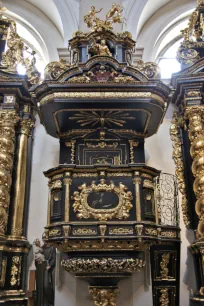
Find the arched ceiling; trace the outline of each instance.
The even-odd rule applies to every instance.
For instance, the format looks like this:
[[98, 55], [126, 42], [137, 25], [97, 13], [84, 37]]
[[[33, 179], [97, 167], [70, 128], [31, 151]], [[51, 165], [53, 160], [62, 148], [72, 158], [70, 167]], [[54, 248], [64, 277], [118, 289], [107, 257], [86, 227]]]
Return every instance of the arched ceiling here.
[[53, 0], [25, 0], [28, 2], [39, 9], [42, 12], [53, 22], [60, 33], [63, 37], [63, 27], [61, 18], [58, 10]]
[[[155, 54], [157, 48], [153, 47], [158, 40], [159, 45], [161, 35], [164, 31], [164, 29], [169, 28], [170, 23], [190, 9], [195, 8], [196, 4], [196, 0], [110, 0], [3, 0], [4, 6], [8, 7], [9, 11], [14, 13], [29, 23], [37, 31], [44, 41], [47, 51], [49, 60], [58, 60], [58, 48], [62, 48], [66, 46], [68, 41], [72, 36], [75, 31], [83, 29], [87, 30], [86, 26], [82, 26], [83, 22], [83, 17], [90, 9], [91, 5], [95, 5], [98, 8], [104, 8], [104, 12], [114, 3], [121, 4], [124, 8], [124, 15], [126, 23], [123, 29], [131, 32], [135, 40], [137, 37], [137, 46], [144, 49], [143, 60], [154, 60]], [[151, 59], [148, 55], [152, 52]]]

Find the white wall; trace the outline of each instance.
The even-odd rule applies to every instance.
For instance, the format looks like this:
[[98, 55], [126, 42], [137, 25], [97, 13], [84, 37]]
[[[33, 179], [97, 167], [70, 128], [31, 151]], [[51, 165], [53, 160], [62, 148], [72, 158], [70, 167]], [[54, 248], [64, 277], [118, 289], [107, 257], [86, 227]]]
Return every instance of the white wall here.
[[[47, 200], [48, 194], [47, 181], [42, 172], [58, 165], [59, 144], [58, 140], [47, 135], [42, 124], [41, 126], [38, 119], [36, 125], [33, 156], [33, 161], [31, 187], [30, 208], [28, 228], [28, 240], [32, 243], [35, 238], [42, 236], [44, 226], [46, 225], [47, 211]], [[175, 168], [172, 158], [172, 145], [169, 134], [169, 130], [171, 123], [172, 110], [170, 108], [164, 121], [157, 134], [147, 139], [145, 144], [147, 153], [149, 157], [147, 164], [168, 173], [174, 174]], [[88, 292], [88, 284], [84, 281], [78, 280], [73, 276], [61, 270], [60, 273], [61, 284], [56, 290], [56, 300], [55, 305], [66, 306], [94, 306], [90, 298]], [[124, 280], [119, 283], [120, 289], [117, 306], [152, 306], [152, 296], [151, 287], [148, 289], [144, 287], [144, 272], [134, 274], [132, 278]], [[190, 253], [187, 260], [187, 247], [193, 240], [193, 233], [190, 231], [186, 231], [181, 214], [181, 238], [182, 242], [181, 249], [181, 294], [181, 306], [189, 306], [189, 291], [188, 286], [195, 288], [195, 275], [193, 269], [192, 259]]]

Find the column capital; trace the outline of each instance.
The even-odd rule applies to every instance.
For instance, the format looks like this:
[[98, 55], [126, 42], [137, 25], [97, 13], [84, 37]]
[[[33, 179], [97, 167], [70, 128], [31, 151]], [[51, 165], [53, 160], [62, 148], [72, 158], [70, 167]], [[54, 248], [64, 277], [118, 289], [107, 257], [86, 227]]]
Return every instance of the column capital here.
[[20, 122], [21, 129], [21, 133], [26, 135], [29, 136], [31, 130], [34, 126], [35, 123], [33, 119], [22, 119]]

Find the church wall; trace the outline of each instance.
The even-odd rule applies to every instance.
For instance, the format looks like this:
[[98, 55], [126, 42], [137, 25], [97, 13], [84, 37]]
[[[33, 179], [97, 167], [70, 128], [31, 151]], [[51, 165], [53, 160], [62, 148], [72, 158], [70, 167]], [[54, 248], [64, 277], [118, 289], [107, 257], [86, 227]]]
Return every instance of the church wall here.
[[[48, 192], [47, 181], [42, 172], [58, 165], [59, 153], [59, 144], [58, 140], [47, 135], [44, 128], [37, 118], [34, 140], [32, 174], [30, 204], [30, 208], [28, 226], [28, 240], [32, 243], [37, 237], [41, 238], [47, 219], [47, 208]], [[147, 159], [147, 165], [151, 166], [168, 173], [174, 174], [175, 168], [172, 158], [172, 146], [169, 134], [169, 130], [171, 123], [172, 112], [170, 108], [164, 121], [157, 134], [147, 139], [145, 144]], [[76, 279], [75, 277], [60, 269], [56, 273], [58, 280], [56, 290], [56, 295], [55, 306], [79, 306], [84, 305], [89, 306], [93, 305], [88, 293], [88, 284], [84, 281]], [[119, 283], [120, 291], [117, 306], [140, 306], [144, 305], [148, 306], [152, 306], [152, 297], [151, 286], [148, 287], [144, 286], [144, 270], [132, 276], [132, 278], [123, 280]], [[188, 286], [195, 290], [195, 283], [193, 270], [193, 264], [191, 256], [187, 249], [188, 246], [193, 239], [193, 235], [192, 231], [186, 231], [185, 227], [183, 223], [181, 213], [181, 238], [182, 242], [181, 249], [181, 276], [180, 280], [181, 292], [181, 302], [180, 306], [189, 306], [189, 293]], [[35, 264], [30, 263], [32, 270]]]

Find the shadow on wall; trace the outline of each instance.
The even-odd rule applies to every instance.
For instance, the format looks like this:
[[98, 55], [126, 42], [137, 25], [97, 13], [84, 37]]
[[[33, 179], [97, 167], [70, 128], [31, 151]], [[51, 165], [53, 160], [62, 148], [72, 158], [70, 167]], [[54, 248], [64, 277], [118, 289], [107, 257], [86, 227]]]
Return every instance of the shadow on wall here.
[[[190, 297], [193, 293], [194, 292], [198, 290], [196, 283], [196, 273], [194, 265], [194, 261], [193, 256], [190, 250], [188, 248], [187, 250], [186, 269], [184, 274], [183, 281], [187, 286], [189, 291], [189, 293]], [[193, 230], [186, 230], [186, 237], [190, 244], [192, 244], [195, 239]]]

